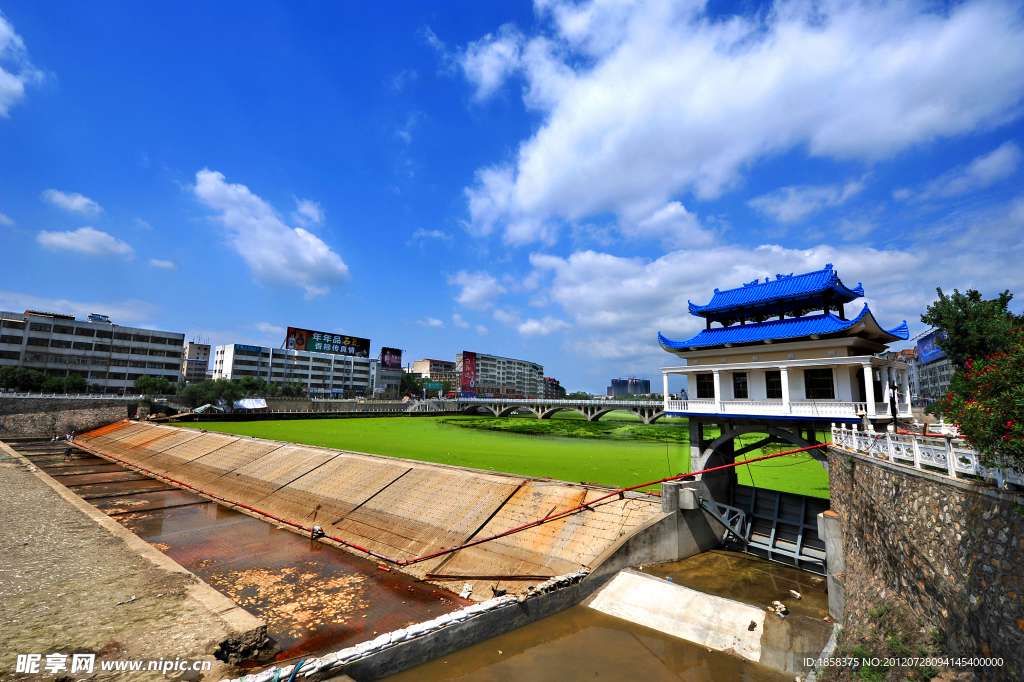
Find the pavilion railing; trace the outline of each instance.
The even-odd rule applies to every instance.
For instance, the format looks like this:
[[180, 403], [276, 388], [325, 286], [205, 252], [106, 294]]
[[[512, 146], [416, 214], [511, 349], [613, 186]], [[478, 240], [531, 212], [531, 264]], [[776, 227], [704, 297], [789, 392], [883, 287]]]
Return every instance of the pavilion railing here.
[[906, 465], [925, 470], [938, 469], [950, 477], [973, 476], [994, 480], [999, 488], [1003, 488], [1007, 482], [1024, 486], [1024, 467], [993, 468], [982, 465], [977, 452], [962, 439], [949, 436], [883, 433], [856, 430], [853, 426], [841, 425], [832, 429], [832, 442], [834, 446], [878, 457], [894, 463]]

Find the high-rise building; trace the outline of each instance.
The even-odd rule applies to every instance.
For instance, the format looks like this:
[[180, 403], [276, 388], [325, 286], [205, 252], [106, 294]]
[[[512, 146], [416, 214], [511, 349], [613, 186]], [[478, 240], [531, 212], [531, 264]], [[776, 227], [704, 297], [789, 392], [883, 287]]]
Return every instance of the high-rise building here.
[[179, 380], [184, 334], [123, 326], [112, 323], [106, 315], [91, 314], [87, 320], [79, 320], [72, 315], [27, 310], [23, 313], [0, 312], [0, 365], [17, 366], [38, 370], [50, 376], [82, 375], [92, 391], [108, 393], [132, 393], [134, 380], [144, 375], [164, 378], [173, 384]]
[[459, 377], [459, 386], [463, 395], [473, 395], [483, 397], [523, 397], [538, 398], [543, 396], [543, 366], [532, 362], [466, 351], [456, 355], [456, 370]]
[[185, 345], [181, 368], [181, 374], [185, 381], [190, 384], [204, 381], [208, 372], [211, 347], [209, 344], [202, 344], [194, 342], [189, 342]]
[[651, 393], [650, 379], [627, 378], [629, 379], [611, 379], [611, 386], [607, 388], [609, 397], [619, 397], [629, 395], [646, 395]]
[[559, 381], [551, 377], [544, 377], [543, 382], [543, 398], [548, 399], [561, 399], [565, 397], [566, 393], [565, 389], [562, 388]]
[[428, 379], [433, 382], [440, 382], [447, 381], [451, 382], [453, 389], [458, 385], [459, 376], [456, 370], [456, 362], [432, 359], [425, 359], [412, 362], [412, 373], [418, 377]]

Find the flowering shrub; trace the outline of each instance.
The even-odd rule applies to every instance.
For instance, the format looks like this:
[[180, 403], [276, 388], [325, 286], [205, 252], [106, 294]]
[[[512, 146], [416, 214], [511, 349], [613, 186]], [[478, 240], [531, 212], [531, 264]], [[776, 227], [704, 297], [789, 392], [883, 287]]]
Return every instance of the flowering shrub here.
[[954, 374], [946, 397], [933, 406], [932, 411], [953, 421], [987, 466], [1024, 465], [1024, 330], [1013, 328], [1008, 351], [995, 353], [979, 358], [969, 358], [964, 361], [965, 369]]

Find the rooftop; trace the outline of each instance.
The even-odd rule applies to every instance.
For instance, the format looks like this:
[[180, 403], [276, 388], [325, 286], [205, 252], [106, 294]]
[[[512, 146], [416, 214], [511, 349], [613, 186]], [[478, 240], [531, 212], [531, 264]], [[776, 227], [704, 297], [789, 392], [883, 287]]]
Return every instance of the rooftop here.
[[707, 329], [688, 339], [681, 341], [673, 341], [665, 337], [659, 332], [659, 341], [665, 350], [680, 350], [763, 342], [767, 340], [796, 339], [802, 337], [814, 337], [837, 334], [865, 336], [886, 343], [909, 339], [909, 330], [905, 321], [894, 329], [886, 330], [879, 327], [866, 303], [859, 315], [851, 320], [844, 320], [830, 313], [803, 317]]
[[833, 304], [840, 304], [849, 302], [865, 295], [861, 283], [852, 289], [845, 287], [830, 263], [820, 270], [798, 275], [776, 274], [774, 280], [768, 277], [762, 282], [756, 279], [737, 288], [721, 291], [716, 288], [710, 302], [702, 306], [688, 301], [690, 314], [707, 317], [720, 317], [713, 314], [739, 310], [743, 308], [750, 308], [750, 317], [755, 316], [761, 308], [766, 312], [772, 312], [765, 304], [781, 301], [817, 297], [826, 295]]

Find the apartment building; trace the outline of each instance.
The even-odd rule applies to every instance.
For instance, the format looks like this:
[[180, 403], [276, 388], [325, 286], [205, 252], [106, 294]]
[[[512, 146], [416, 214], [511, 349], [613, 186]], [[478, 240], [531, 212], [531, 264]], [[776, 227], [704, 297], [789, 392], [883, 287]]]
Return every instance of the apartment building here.
[[428, 379], [433, 382], [437, 382], [450, 381], [453, 387], [457, 386], [459, 382], [459, 375], [456, 369], [456, 362], [432, 359], [425, 359], [412, 362], [412, 373], [418, 377]]
[[465, 351], [456, 355], [456, 369], [462, 394], [489, 397], [511, 396], [541, 398], [544, 394], [544, 373], [542, 365], [528, 361]]
[[308, 387], [310, 395], [328, 397], [350, 390], [359, 395], [373, 394], [370, 384], [371, 358], [349, 354], [339, 354], [283, 349], [237, 344], [228, 344], [216, 346], [213, 367], [213, 377], [239, 380], [245, 376], [260, 377], [271, 383], [282, 383], [300, 381]]
[[67, 376], [73, 373], [85, 378], [91, 391], [116, 394], [134, 392], [133, 381], [144, 375], [166, 378], [171, 383], [178, 382], [181, 370], [184, 334], [116, 325], [106, 315], [92, 314], [85, 320], [79, 320], [73, 315], [28, 310], [22, 313], [0, 311], [0, 365], [17, 366], [38, 370], [50, 376]]
[[188, 342], [184, 348], [180, 372], [185, 381], [190, 384], [206, 381], [209, 364], [211, 346], [207, 344], [201, 344], [194, 342]]

